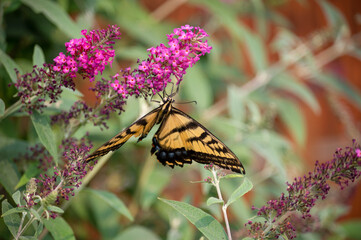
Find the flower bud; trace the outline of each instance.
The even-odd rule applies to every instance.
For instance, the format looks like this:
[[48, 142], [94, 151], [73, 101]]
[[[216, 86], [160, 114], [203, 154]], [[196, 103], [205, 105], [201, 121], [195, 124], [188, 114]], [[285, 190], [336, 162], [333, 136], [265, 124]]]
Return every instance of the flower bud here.
[[36, 180], [35, 178], [31, 178], [27, 184], [26, 187], [26, 193], [29, 194], [33, 194], [35, 193], [37, 189], [37, 185]]
[[58, 190], [53, 190], [53, 191], [44, 198], [43, 197], [42, 203], [44, 207], [45, 205], [45, 207], [53, 204], [55, 201], [58, 195]]

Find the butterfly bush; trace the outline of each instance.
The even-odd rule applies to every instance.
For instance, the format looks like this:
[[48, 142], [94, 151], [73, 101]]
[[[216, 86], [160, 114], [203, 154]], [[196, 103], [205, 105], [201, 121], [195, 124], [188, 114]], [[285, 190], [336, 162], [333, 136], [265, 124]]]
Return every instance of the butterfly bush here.
[[[41, 67], [35, 65], [32, 72], [21, 75], [17, 72], [18, 79], [14, 85], [18, 90], [18, 96], [23, 107], [19, 110], [26, 111], [30, 114], [35, 110], [42, 110], [50, 104], [58, 101], [64, 88], [75, 90], [74, 77], [81, 77], [88, 80], [93, 83], [91, 89], [95, 94], [98, 100], [98, 105], [90, 107], [84, 100], [77, 100], [67, 111], [51, 116], [52, 124], [63, 124], [65, 136], [60, 146], [61, 158], [58, 165], [54, 163], [54, 159], [44, 147], [39, 145], [34, 146], [18, 160], [24, 162], [34, 162], [39, 163], [38, 168], [42, 173], [36, 178], [30, 180], [24, 198], [26, 203], [23, 207], [29, 209], [40, 206], [58, 205], [69, 199], [80, 185], [89, 168], [84, 160], [91, 148], [91, 143], [83, 138], [78, 140], [70, 136], [82, 125], [91, 120], [95, 125], [107, 126], [105, 122], [113, 112], [121, 112], [128, 96], [145, 97], [162, 91], [174, 77], [179, 85], [187, 69], [197, 62], [201, 56], [210, 51], [210, 47], [204, 38], [208, 35], [200, 28], [187, 25], [180, 28], [176, 28], [172, 34], [168, 35], [168, 47], [163, 44], [148, 49], [148, 59], [143, 61], [138, 60], [138, 65], [135, 69], [126, 68], [108, 79], [103, 78], [97, 81], [96, 76], [101, 74], [107, 65], [111, 66], [115, 56], [115, 52], [113, 48], [114, 40], [120, 39], [120, 32], [118, 27], [110, 26], [105, 30], [81, 31], [82, 37], [78, 39], [72, 39], [65, 44], [66, 52], [62, 52], [53, 59], [53, 63], [45, 64]], [[56, 218], [56, 213], [46, 209], [43, 213]]]
[[[123, 106], [126, 102], [127, 97], [134, 95], [136, 97], [153, 95], [161, 91], [175, 78], [178, 85], [181, 82], [187, 69], [200, 59], [200, 57], [210, 52], [211, 48], [204, 38], [208, 36], [203, 29], [187, 25], [174, 29], [172, 34], [167, 35], [168, 45], [162, 44], [148, 49], [149, 54], [147, 59], [142, 61], [138, 60], [138, 64], [134, 69], [128, 68], [122, 69], [108, 80], [104, 78], [95, 82], [95, 86], [90, 89], [96, 93], [99, 103], [96, 109], [91, 108], [83, 101], [79, 101], [74, 104], [69, 111], [65, 111], [58, 115], [52, 117], [52, 123], [61, 122], [68, 124], [70, 120], [75, 117], [82, 117], [84, 122], [91, 120], [94, 125], [99, 125], [103, 127], [107, 127], [106, 122], [111, 113], [115, 112], [119, 113], [123, 111]], [[63, 70], [65, 66], [67, 74], [70, 65], [62, 65], [58, 67]], [[62, 55], [59, 62], [65, 64], [67, 59]]]
[[115, 26], [110, 26], [106, 29], [89, 31], [85, 30], [81, 32], [83, 37], [79, 39], [73, 39], [65, 44], [67, 52], [66, 54], [61, 52], [58, 56], [54, 58], [54, 63], [50, 64], [45, 64], [41, 67], [35, 65], [32, 72], [23, 75], [17, 74], [18, 78], [15, 86], [18, 90], [17, 94], [21, 101], [22, 105], [22, 110], [31, 114], [34, 110], [40, 110], [46, 107], [45, 102], [54, 103], [59, 99], [63, 87], [75, 90], [75, 86], [73, 79], [78, 75], [93, 81], [95, 76], [103, 71], [106, 65], [111, 64], [114, 58], [114, 52], [113, 45], [115, 39], [120, 39], [120, 35], [119, 28]]
[[178, 84], [182, 81], [187, 69], [200, 59], [205, 53], [209, 53], [212, 48], [208, 45], [207, 40], [203, 41], [204, 38], [208, 36], [202, 28], [185, 25], [180, 28], [176, 28], [172, 34], [167, 35], [168, 42], [168, 46], [161, 44], [155, 47], [152, 47], [147, 50], [149, 52], [148, 59], [139, 62], [138, 67], [133, 70], [129, 68], [124, 70], [112, 77], [113, 81], [111, 85], [124, 99], [134, 94], [138, 95], [143, 92], [147, 92], [151, 91], [153, 95], [163, 90], [168, 83], [172, 81], [172, 77], [176, 78]]
[[[39, 204], [43, 206], [53, 205], [60, 205], [65, 200], [69, 200], [70, 196], [74, 196], [75, 189], [80, 187], [81, 181], [92, 167], [83, 161], [92, 147], [92, 144], [84, 138], [77, 140], [74, 138], [63, 140], [59, 148], [62, 152], [61, 163], [60, 165], [55, 165], [53, 157], [50, 154], [43, 146], [37, 145], [31, 148], [29, 152], [19, 158], [18, 161], [32, 162], [36, 162], [41, 173], [38, 178], [34, 178], [29, 182], [25, 196], [26, 206], [21, 206], [29, 209]], [[57, 214], [50, 211], [50, 217], [55, 218]]]
[[329, 181], [339, 186], [341, 190], [348, 186], [350, 182], [353, 182], [360, 177], [361, 155], [360, 145], [354, 140], [352, 147], [346, 147], [344, 150], [340, 148], [336, 151], [332, 160], [324, 163], [316, 162], [314, 170], [302, 177], [297, 178], [291, 183], [287, 183], [287, 194], [283, 193], [278, 199], [268, 201], [267, 204], [259, 208], [253, 207], [254, 210], [257, 210], [257, 216], [263, 218], [264, 222], [254, 222], [250, 221], [245, 225], [249, 227], [249, 232], [251, 236], [257, 239], [278, 239], [281, 235], [285, 235], [291, 239], [296, 238], [296, 228], [292, 214], [299, 211], [303, 220], [311, 218], [310, 211], [318, 199], [325, 199], [330, 189]]

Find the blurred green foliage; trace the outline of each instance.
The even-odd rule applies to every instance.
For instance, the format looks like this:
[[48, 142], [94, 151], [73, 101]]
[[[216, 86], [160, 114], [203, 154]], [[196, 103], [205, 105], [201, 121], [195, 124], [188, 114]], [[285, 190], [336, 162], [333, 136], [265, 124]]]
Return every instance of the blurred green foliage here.
[[[188, 7], [203, 11], [200, 15], [182, 12], [184, 16], [179, 20], [165, 18], [152, 12], [143, 1], [120, 1], [114, 0], [96, 1], [2, 0], [0, 4], [0, 104], [0, 116], [17, 101], [14, 97], [16, 89], [7, 85], [16, 79], [14, 68], [26, 72], [30, 71], [33, 65], [51, 61], [60, 52], [65, 50], [64, 43], [71, 38], [79, 37], [81, 29], [100, 28], [108, 24], [115, 24], [121, 27], [124, 36], [116, 44], [116, 60], [123, 67], [146, 57], [146, 49], [166, 41], [166, 34], [171, 32], [173, 28], [186, 24], [203, 27], [210, 36], [209, 41], [213, 48], [210, 54], [188, 72], [180, 90], [177, 101], [197, 101], [198, 104], [181, 105], [193, 116], [223, 140], [241, 159], [254, 186], [251, 200], [242, 198], [234, 202], [230, 208], [231, 230], [240, 237], [244, 225], [252, 215], [251, 205], [261, 206], [273, 196], [277, 196], [286, 189], [284, 183], [289, 177], [287, 167], [289, 163], [302, 169], [301, 158], [292, 152], [292, 144], [276, 126], [278, 119], [284, 124], [296, 144], [301, 146], [305, 143], [307, 128], [300, 106], [301, 101], [316, 113], [321, 111], [317, 98], [307, 81], [295, 76], [293, 67], [303, 70], [303, 76], [312, 79], [312, 84], [329, 92], [341, 95], [350, 100], [357, 108], [361, 110], [361, 95], [354, 87], [332, 72], [315, 63], [317, 59], [316, 52], [346, 45], [334, 57], [351, 54], [361, 57], [360, 51], [341, 12], [326, 0], [318, 2], [328, 22], [327, 28], [318, 30], [307, 39], [301, 39], [292, 32], [291, 23], [276, 10], [279, 5], [288, 4], [288, 0], [276, 1], [259, 0], [245, 1], [194, 0], [187, 2]], [[89, 184], [90, 189], [83, 190], [71, 201], [63, 216], [43, 224], [51, 233], [43, 232], [42, 239], [87, 239], [199, 239], [202, 235], [181, 215], [165, 204], [156, 198], [175, 199], [199, 207], [222, 222], [219, 206], [206, 206], [206, 199], [215, 193], [208, 185], [189, 182], [204, 179], [205, 172], [199, 164], [174, 169], [164, 168], [149, 153], [151, 141], [149, 137], [137, 144], [133, 138], [121, 150], [114, 152], [110, 159], [97, 173]], [[62, 132], [55, 126], [51, 127], [46, 117], [31, 117], [16, 113], [0, 122], [0, 174], [1, 192], [7, 200], [3, 200], [3, 213], [14, 201], [11, 196], [16, 190], [16, 186], [33, 167], [27, 163], [15, 164], [14, 160], [18, 154], [26, 152], [26, 148], [40, 142], [49, 142], [48, 150], [57, 144], [50, 141], [59, 141], [50, 134]], [[102, 131], [90, 125], [78, 130], [75, 136], [82, 137], [87, 131], [97, 147], [135, 120], [146, 105], [143, 99], [129, 99], [124, 113], [109, 120], [109, 129]], [[330, 209], [344, 209], [337, 205], [314, 210], [317, 216], [321, 215], [333, 223], [322, 222], [321, 231], [299, 236], [299, 239], [322, 239], [322, 230], [334, 239], [347, 236], [351, 239], [359, 239], [360, 220], [339, 224], [335, 221], [346, 211], [334, 211], [335, 216], [321, 212]], [[16, 225], [8, 229], [5, 225], [19, 221], [16, 216], [0, 218], [0, 235], [5, 239], [11, 239], [10, 231], [16, 231]], [[67, 109], [82, 94], [64, 91], [60, 108]], [[240, 183], [240, 179], [227, 179], [221, 187], [228, 199]], [[266, 43], [265, 39], [270, 39], [270, 22], [277, 28], [271, 43]], [[113, 68], [105, 70], [103, 76], [113, 75], [120, 67], [113, 63]], [[254, 23], [253, 29], [241, 21], [242, 17], [250, 18]], [[267, 50], [277, 55], [279, 60], [271, 62]], [[164, 7], [162, 14], [172, 16], [172, 11]], [[246, 61], [250, 66], [252, 73], [242, 68]], [[32, 230], [41, 232], [43, 226], [35, 226]], [[56, 148], [50, 153], [56, 157]], [[31, 171], [30, 175], [37, 175], [37, 171]], [[50, 108], [44, 113], [51, 114]], [[306, 5], [308, 1], [298, 1]]]

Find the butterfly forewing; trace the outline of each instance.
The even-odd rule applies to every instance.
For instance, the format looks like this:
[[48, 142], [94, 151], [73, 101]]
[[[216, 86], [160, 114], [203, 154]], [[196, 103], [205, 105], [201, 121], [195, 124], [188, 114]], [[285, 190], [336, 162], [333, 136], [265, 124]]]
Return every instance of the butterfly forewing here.
[[159, 161], [172, 167], [176, 165], [182, 166], [185, 163], [190, 163], [192, 159], [203, 164], [208, 164], [213, 163], [223, 168], [244, 174], [245, 172], [243, 167], [236, 155], [223, 143], [203, 126], [195, 120], [183, 112], [173, 107], [168, 116], [164, 119], [155, 135], [153, 140], [158, 146], [159, 150], [157, 154], [157, 157]]
[[86, 161], [90, 161], [96, 158], [104, 155], [113, 150], [120, 148], [129, 138], [133, 136], [137, 137], [140, 136], [138, 141], [144, 138], [154, 126], [156, 122], [157, 117], [161, 107], [158, 107], [139, 119], [127, 128], [122, 131], [104, 144], [86, 159]]

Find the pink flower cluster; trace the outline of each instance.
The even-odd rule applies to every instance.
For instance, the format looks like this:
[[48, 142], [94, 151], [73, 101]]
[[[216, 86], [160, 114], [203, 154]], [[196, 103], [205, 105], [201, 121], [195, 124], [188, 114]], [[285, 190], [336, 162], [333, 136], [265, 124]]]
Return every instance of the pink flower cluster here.
[[[208, 45], [207, 40], [203, 41], [203, 38], [209, 36], [202, 28], [186, 25], [179, 28], [174, 29], [174, 33], [167, 35], [169, 48], [162, 43], [158, 46], [149, 48], [148, 51], [149, 52], [148, 59], [141, 62], [138, 67], [132, 71], [128, 68], [122, 71], [122, 76], [116, 74], [113, 78], [113, 83], [110, 84], [112, 88], [125, 98], [129, 95], [137, 94], [138, 95], [142, 92], [147, 92], [151, 90], [153, 94], [162, 91], [168, 83], [172, 81], [171, 77], [174, 76], [177, 80], [177, 85], [181, 82], [187, 69], [200, 59], [200, 56], [205, 55], [205, 53], [209, 53], [212, 47]], [[124, 81], [118, 80], [123, 77]]]
[[79, 39], [72, 39], [65, 44], [68, 55], [61, 52], [54, 60], [55, 64], [53, 70], [61, 73], [72, 78], [76, 77], [76, 73], [80, 73], [85, 78], [89, 78], [90, 81], [93, 81], [95, 76], [103, 71], [106, 65], [111, 64], [114, 58], [114, 52], [112, 44], [114, 39], [120, 39], [120, 35], [119, 28], [115, 26], [111, 26], [107, 29], [90, 31], [84, 30], [80, 31], [84, 37]]

